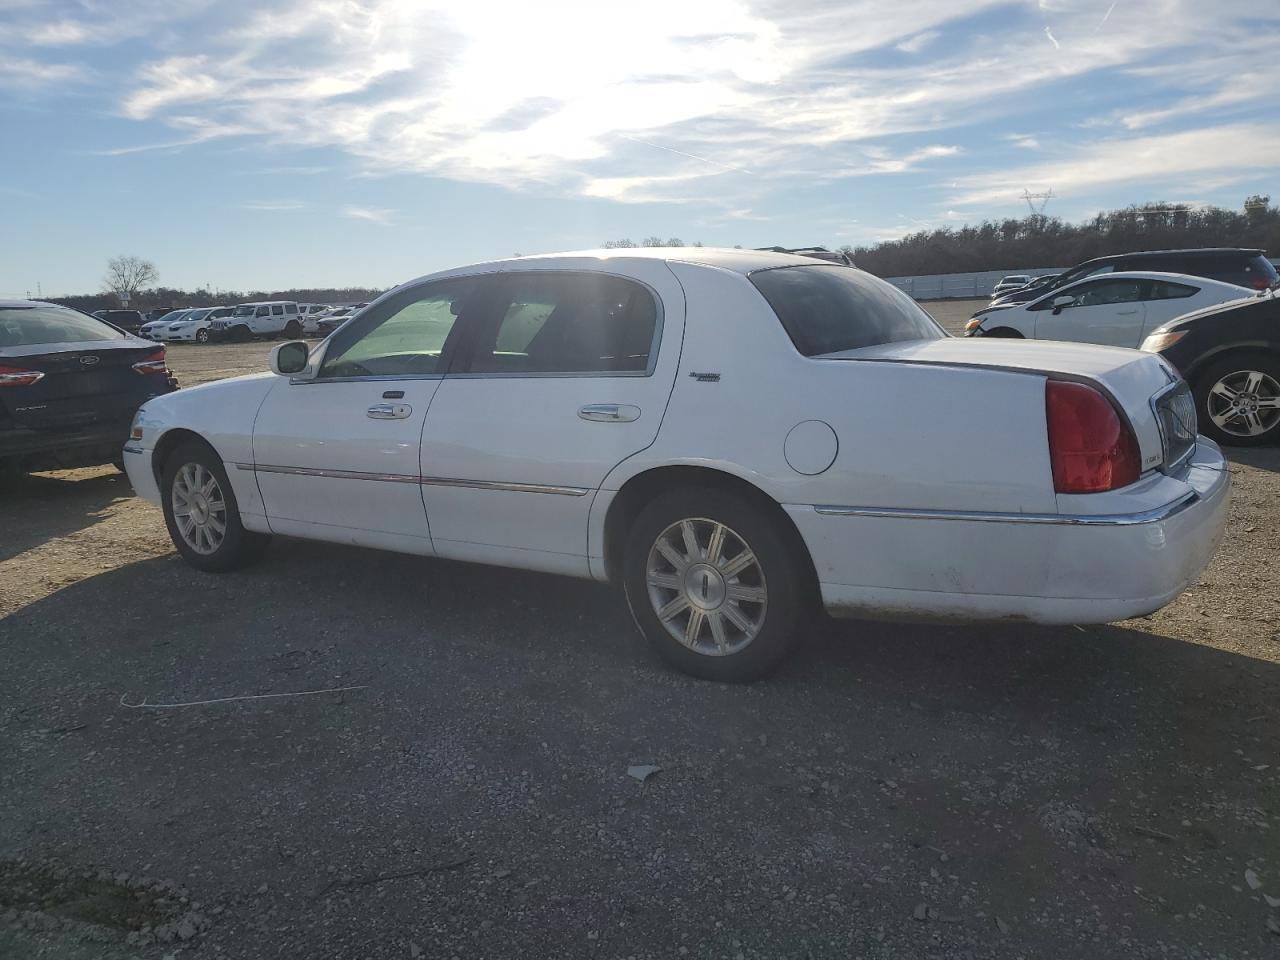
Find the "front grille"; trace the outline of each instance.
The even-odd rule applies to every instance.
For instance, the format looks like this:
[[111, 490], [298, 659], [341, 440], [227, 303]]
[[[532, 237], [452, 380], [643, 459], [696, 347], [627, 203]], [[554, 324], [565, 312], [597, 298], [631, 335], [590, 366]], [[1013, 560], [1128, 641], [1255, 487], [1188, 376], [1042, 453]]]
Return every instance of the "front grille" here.
[[1160, 430], [1164, 455], [1164, 468], [1167, 473], [1181, 466], [1191, 454], [1195, 446], [1198, 427], [1195, 404], [1191, 389], [1185, 381], [1180, 379], [1152, 399], [1152, 404]]

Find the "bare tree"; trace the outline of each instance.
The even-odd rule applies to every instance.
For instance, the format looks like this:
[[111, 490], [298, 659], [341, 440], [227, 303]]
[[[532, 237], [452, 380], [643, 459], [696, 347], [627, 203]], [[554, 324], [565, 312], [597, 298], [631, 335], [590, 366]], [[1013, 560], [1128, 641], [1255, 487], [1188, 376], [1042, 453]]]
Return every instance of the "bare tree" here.
[[158, 271], [152, 262], [133, 255], [121, 255], [109, 259], [103, 285], [106, 290], [115, 294], [124, 304], [134, 299], [139, 290], [158, 280]]

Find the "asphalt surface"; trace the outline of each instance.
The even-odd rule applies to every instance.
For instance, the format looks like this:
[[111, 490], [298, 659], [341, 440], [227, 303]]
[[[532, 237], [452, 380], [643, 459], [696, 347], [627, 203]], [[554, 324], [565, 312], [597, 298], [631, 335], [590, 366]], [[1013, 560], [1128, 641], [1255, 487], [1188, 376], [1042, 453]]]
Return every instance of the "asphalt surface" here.
[[[1200, 584], [1156, 616], [1100, 628], [968, 628], [823, 621], [777, 677], [749, 686], [710, 685], [669, 672], [647, 652], [613, 589], [574, 580], [280, 539], [256, 568], [221, 576], [200, 575], [172, 554], [158, 510], [131, 497], [127, 481], [109, 468], [34, 476], [0, 502], [0, 958], [647, 957], [1274, 958], [1280, 950], [1280, 601], [1275, 543], [1280, 542], [1280, 449], [1233, 453], [1234, 496], [1228, 537]], [[171, 348], [170, 359], [183, 382], [260, 366], [266, 346]], [[641, 781], [627, 771], [644, 764], [661, 768]]]

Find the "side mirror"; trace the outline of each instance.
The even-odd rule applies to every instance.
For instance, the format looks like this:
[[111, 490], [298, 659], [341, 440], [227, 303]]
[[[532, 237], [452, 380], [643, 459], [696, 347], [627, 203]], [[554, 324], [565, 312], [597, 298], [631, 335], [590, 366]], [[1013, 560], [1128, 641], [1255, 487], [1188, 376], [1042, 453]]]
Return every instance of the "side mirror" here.
[[309, 347], [304, 341], [292, 341], [278, 345], [271, 350], [270, 357], [270, 369], [277, 375], [293, 377], [304, 374], [308, 364], [309, 354]]
[[1053, 308], [1053, 314], [1058, 314], [1066, 307], [1074, 305], [1076, 301], [1075, 297], [1071, 295], [1059, 295], [1054, 297], [1051, 301]]

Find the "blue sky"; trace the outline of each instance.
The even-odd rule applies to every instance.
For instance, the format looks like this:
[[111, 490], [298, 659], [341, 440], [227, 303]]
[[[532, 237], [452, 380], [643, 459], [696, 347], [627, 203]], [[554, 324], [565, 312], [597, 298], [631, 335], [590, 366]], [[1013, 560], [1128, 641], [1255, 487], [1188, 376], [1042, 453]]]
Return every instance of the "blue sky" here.
[[1249, 0], [1030, 0], [1026, 2], [754, 0], [483, 0], [260, 0], [0, 0], [0, 200], [5, 209], [0, 296], [96, 291], [108, 257], [125, 252], [153, 259], [165, 285], [233, 288], [392, 284], [447, 266], [495, 257], [589, 247], [617, 237], [674, 236], [720, 245], [860, 244], [924, 228], [1024, 213], [1023, 189], [1054, 191], [1048, 211], [1073, 220], [1134, 201], [1173, 200], [1238, 207], [1250, 192], [1280, 193], [1280, 56], [1280, 5]]

